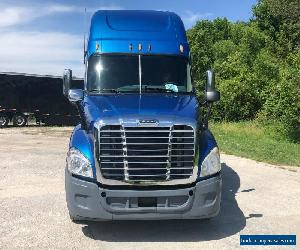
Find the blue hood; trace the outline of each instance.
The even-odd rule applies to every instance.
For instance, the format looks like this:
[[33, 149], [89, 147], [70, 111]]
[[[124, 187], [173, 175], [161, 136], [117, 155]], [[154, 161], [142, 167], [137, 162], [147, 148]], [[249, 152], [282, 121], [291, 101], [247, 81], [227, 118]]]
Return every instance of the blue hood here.
[[93, 122], [99, 119], [104, 119], [102, 120], [113, 118], [124, 119], [139, 119], [150, 118], [155, 119], [159, 118], [172, 120], [174, 123], [177, 118], [197, 121], [198, 113], [198, 103], [196, 97], [193, 95], [155, 94], [129, 94], [95, 95], [85, 96], [83, 104], [84, 106], [85, 113], [89, 122]]

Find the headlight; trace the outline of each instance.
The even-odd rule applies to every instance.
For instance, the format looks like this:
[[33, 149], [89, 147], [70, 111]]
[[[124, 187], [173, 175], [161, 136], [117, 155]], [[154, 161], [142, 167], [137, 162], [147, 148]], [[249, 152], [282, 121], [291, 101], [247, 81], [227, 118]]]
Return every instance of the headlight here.
[[203, 177], [215, 174], [221, 170], [220, 157], [219, 151], [217, 147], [216, 147], [211, 150], [211, 151], [206, 157], [203, 161], [201, 168], [200, 177]]
[[68, 153], [67, 156], [66, 163], [67, 161], [67, 168], [69, 172], [73, 174], [91, 178], [93, 177], [93, 173], [91, 165], [88, 159], [78, 150], [74, 148], [71, 148]]

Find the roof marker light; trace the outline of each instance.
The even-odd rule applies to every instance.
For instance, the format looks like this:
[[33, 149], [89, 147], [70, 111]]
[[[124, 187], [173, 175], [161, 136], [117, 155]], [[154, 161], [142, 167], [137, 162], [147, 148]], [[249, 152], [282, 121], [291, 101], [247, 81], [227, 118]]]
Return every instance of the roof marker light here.
[[138, 50], [141, 51], [142, 49], [142, 44], [139, 44], [138, 46]]
[[184, 47], [181, 43], [179, 47], [181, 53], [185, 52], [184, 51]]

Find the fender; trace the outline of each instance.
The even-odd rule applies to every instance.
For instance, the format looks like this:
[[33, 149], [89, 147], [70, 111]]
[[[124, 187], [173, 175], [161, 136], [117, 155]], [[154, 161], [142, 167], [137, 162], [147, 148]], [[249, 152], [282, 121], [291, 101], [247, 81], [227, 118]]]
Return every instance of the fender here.
[[80, 124], [75, 127], [73, 131], [70, 139], [69, 148], [73, 147], [80, 151], [90, 162], [92, 167], [93, 173], [94, 178], [96, 179], [96, 171], [94, 157], [93, 153], [94, 151], [94, 146], [93, 141], [91, 137], [86, 131], [82, 129]]

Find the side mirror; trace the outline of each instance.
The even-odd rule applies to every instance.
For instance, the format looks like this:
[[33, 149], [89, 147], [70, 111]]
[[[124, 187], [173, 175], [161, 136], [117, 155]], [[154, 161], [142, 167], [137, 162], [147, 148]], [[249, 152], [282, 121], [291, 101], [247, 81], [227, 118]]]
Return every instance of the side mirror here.
[[72, 70], [68, 69], [65, 69], [63, 75], [63, 93], [67, 98], [68, 96], [68, 94], [71, 87], [72, 77]]
[[68, 98], [70, 102], [75, 103], [79, 102], [79, 101], [83, 100], [83, 90], [79, 89], [70, 89], [68, 92]]
[[206, 70], [206, 79], [205, 96], [205, 100], [209, 103], [215, 102], [220, 100], [220, 92], [215, 89], [215, 76], [213, 71], [212, 70], [208, 70], [207, 72]]

